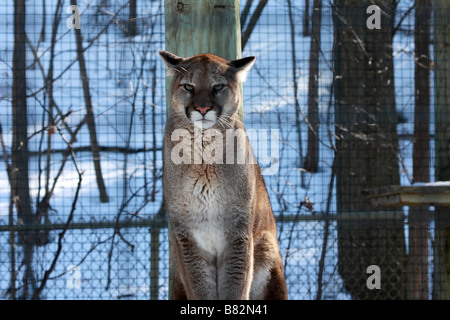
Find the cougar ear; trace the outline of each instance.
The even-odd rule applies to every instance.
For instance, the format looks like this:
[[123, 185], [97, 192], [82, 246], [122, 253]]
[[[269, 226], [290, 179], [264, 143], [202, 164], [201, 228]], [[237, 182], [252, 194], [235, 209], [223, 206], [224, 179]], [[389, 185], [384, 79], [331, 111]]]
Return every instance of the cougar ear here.
[[243, 82], [246, 80], [248, 72], [254, 64], [256, 57], [253, 56], [247, 57], [229, 62], [229, 66], [235, 70], [238, 81]]
[[178, 56], [167, 51], [159, 51], [160, 56], [167, 69], [169, 73], [169, 75], [173, 75], [175, 72], [179, 71], [179, 64], [184, 61], [184, 58], [182, 58]]

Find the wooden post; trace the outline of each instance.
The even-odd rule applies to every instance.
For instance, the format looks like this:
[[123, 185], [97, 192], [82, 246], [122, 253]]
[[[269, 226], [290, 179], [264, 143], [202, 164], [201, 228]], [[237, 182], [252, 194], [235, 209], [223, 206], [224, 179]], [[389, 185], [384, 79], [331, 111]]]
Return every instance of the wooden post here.
[[[435, 170], [435, 177], [436, 181], [450, 181], [450, 116], [450, 79], [449, 75], [450, 69], [450, 27], [448, 23], [450, 16], [450, 3], [446, 0], [436, 0], [434, 3], [434, 31], [435, 89], [435, 98], [434, 102], [435, 114], [435, 157], [436, 161]], [[435, 233], [434, 254], [435, 258], [433, 298], [446, 300], [450, 300], [450, 209], [436, 205], [435, 224]]]
[[[241, 58], [241, 38], [240, 19], [239, 0], [165, 0], [165, 50], [182, 57], [188, 57], [199, 54], [206, 53], [214, 54], [229, 60], [233, 60]], [[170, 98], [170, 79], [166, 83], [166, 97]], [[170, 102], [167, 98], [166, 105], [167, 116], [170, 116]], [[243, 117], [242, 102], [239, 113], [242, 119]]]
[[[430, 104], [430, 45], [431, 0], [417, 0], [415, 10], [415, 30], [414, 34], [415, 52], [415, 93], [414, 126], [413, 165], [413, 180], [415, 183], [420, 182], [429, 182], [430, 144], [429, 126]], [[409, 223], [409, 247], [407, 277], [407, 293], [406, 298], [409, 300], [429, 300], [428, 257], [428, 243], [429, 209], [425, 204], [424, 206], [410, 207], [408, 219]]]
[[160, 234], [160, 227], [155, 225], [150, 228], [150, 238], [151, 236], [150, 251], [151, 254], [150, 259], [150, 300], [158, 300], [159, 294], [159, 266], [160, 258], [159, 254], [160, 246], [160, 242], [159, 238]]
[[[165, 50], [182, 57], [188, 57], [199, 54], [205, 53], [209, 53], [217, 55], [228, 60], [233, 60], [241, 58], [241, 36], [240, 19], [239, 0], [165, 0]], [[170, 99], [170, 93], [171, 83], [169, 78], [166, 82], [166, 113], [168, 118], [171, 112]], [[172, 299], [173, 269], [172, 259], [169, 258], [169, 299]], [[242, 102], [239, 111], [241, 119], [243, 119], [243, 105]], [[173, 241], [169, 223], [169, 245]]]

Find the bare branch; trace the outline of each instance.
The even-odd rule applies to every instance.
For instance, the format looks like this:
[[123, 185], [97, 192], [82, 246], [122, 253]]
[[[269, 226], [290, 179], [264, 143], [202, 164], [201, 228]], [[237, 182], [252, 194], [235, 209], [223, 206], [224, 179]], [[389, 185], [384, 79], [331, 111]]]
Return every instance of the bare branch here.
[[[79, 63], [81, 79], [82, 83], [87, 117], [86, 120], [90, 135], [91, 149], [96, 177], [98, 187], [100, 195], [100, 202], [108, 202], [109, 200], [107, 193], [106, 188], [102, 174], [100, 159], [100, 155], [97, 138], [95, 121], [89, 86], [89, 78], [88, 80], [86, 65], [83, 52], [81, 29], [74, 28], [75, 32], [77, 49], [77, 59]], [[71, 0], [71, 4], [77, 6], [77, 1], [75, 0]]]
[[79, 193], [81, 189], [82, 173], [79, 169], [74, 155], [71, 149], [71, 145], [64, 137], [58, 127], [58, 131], [62, 138], [68, 146], [69, 153], [71, 154], [72, 161], [78, 175], [78, 182], [77, 187], [72, 205], [71, 211], [66, 222], [64, 229], [60, 233], [58, 237], [58, 246], [55, 254], [53, 260], [49, 269], [45, 271], [44, 276], [42, 280], [40, 285], [34, 293], [33, 296], [33, 300], [39, 299], [40, 294], [44, 288], [48, 280], [51, 273], [53, 272], [62, 250], [62, 242], [66, 232], [73, 219], [74, 213], [76, 209], [76, 205], [78, 200]]
[[253, 14], [247, 27], [243, 33], [241, 46], [243, 51], [245, 46], [248, 41], [253, 30], [256, 25], [259, 18], [262, 12], [268, 1], [269, 0], [261, 0], [258, 4], [258, 5]]

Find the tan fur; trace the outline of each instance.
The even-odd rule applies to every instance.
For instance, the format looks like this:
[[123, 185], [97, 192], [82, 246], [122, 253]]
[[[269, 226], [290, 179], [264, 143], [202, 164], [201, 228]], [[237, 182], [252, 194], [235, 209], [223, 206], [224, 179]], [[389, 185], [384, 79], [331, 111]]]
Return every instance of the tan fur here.
[[[161, 56], [173, 80], [171, 95], [172, 112], [167, 120], [164, 138], [164, 171], [163, 182], [165, 203], [175, 239], [171, 248], [175, 264], [174, 299], [287, 299], [287, 292], [282, 263], [276, 235], [276, 226], [268, 195], [260, 169], [252, 157], [247, 138], [242, 139], [234, 138], [234, 149], [246, 152], [252, 161], [239, 163], [235, 154], [233, 164], [226, 164], [225, 153], [213, 153], [224, 161], [210, 163], [204, 159], [199, 163], [185, 163], [175, 164], [172, 160], [174, 147], [183, 143], [192, 151], [191, 158], [205, 151], [211, 141], [220, 141], [220, 137], [208, 138], [202, 135], [205, 131], [195, 127], [193, 121], [200, 119], [205, 126], [222, 134], [223, 146], [230, 142], [226, 137], [226, 129], [241, 129], [245, 134], [244, 127], [237, 114], [240, 101], [239, 84], [253, 64], [254, 56], [230, 62], [208, 53], [184, 59], [162, 50]], [[175, 141], [171, 135], [178, 129], [183, 129], [189, 135]], [[202, 143], [195, 145], [196, 134]]]

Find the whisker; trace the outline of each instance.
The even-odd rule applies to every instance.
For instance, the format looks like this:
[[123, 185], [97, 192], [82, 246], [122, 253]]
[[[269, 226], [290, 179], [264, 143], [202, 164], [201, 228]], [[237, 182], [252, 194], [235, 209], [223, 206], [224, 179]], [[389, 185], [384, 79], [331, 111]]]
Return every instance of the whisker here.
[[219, 118], [218, 119], [219, 123], [221, 124], [224, 129], [231, 128], [231, 124], [226, 118], [222, 117], [221, 117]]

